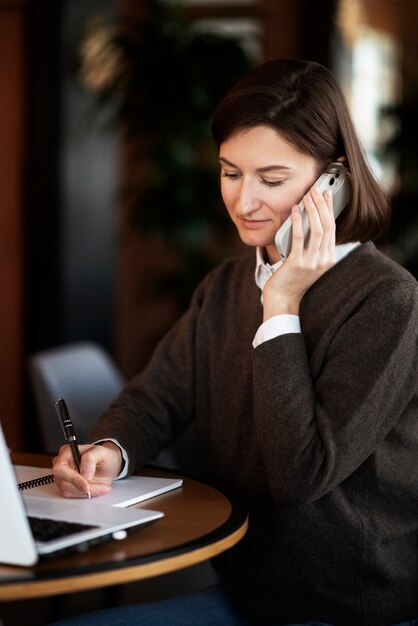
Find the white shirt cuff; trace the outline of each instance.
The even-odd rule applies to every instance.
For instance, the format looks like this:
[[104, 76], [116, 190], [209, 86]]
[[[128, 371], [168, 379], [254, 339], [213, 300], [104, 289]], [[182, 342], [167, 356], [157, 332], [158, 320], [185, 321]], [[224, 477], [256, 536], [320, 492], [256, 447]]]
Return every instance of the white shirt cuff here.
[[118, 476], [114, 480], [118, 480], [127, 476], [128, 471], [128, 463], [129, 461], [128, 456], [126, 451], [121, 445], [118, 441], [112, 438], [108, 438], [104, 439], [101, 439], [92, 443], [97, 444], [98, 444], [106, 442], [111, 442], [118, 446], [121, 452], [124, 461], [124, 465], [122, 470]]
[[284, 334], [295, 333], [301, 333], [300, 320], [298, 315], [282, 314], [280, 315], [274, 316], [265, 321], [258, 329], [253, 341], [253, 347], [255, 348], [264, 342]]

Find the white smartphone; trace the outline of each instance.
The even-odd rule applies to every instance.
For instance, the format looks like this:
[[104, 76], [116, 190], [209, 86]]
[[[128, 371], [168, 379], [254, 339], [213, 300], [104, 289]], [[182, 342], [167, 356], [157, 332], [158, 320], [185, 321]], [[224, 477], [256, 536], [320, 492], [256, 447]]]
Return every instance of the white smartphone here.
[[[347, 179], [345, 166], [342, 163], [336, 162], [331, 164], [327, 170], [318, 179], [315, 183], [321, 193], [331, 189], [333, 198], [333, 212], [336, 219], [347, 205], [350, 199], [351, 193], [350, 185]], [[292, 227], [291, 216], [289, 216], [279, 229], [275, 237], [275, 244], [282, 260], [284, 261], [290, 253], [292, 241]], [[301, 213], [303, 230], [305, 238], [305, 245], [308, 244], [310, 232], [308, 217], [302, 200], [298, 205]]]

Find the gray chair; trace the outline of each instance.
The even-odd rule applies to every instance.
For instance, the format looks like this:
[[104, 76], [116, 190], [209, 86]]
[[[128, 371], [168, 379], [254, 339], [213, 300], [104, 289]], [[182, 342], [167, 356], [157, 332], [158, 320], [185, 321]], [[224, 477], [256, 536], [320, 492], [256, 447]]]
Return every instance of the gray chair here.
[[[89, 430], [97, 421], [124, 386], [125, 380], [108, 353], [99, 344], [92, 342], [77, 342], [60, 346], [34, 354], [29, 360], [29, 376], [32, 388], [43, 452], [56, 453], [64, 441], [63, 435], [55, 408], [55, 401], [61, 397], [65, 399], [80, 443], [86, 442]], [[183, 472], [196, 473], [197, 463], [194, 430], [192, 426], [173, 446], [164, 450], [153, 460], [154, 464]]]
[[122, 375], [112, 360], [102, 347], [92, 342], [79, 342], [56, 347], [33, 355], [29, 360], [29, 376], [31, 383], [43, 450], [50, 453], [56, 453], [64, 441], [62, 432], [55, 408], [55, 401], [62, 396], [66, 400], [80, 443], [87, 441], [87, 432], [121, 390], [125, 382]]

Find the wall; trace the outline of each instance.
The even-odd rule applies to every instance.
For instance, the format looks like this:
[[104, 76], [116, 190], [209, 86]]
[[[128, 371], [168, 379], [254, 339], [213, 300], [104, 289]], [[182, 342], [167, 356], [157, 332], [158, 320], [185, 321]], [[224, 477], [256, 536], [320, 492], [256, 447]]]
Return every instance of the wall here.
[[23, 329], [22, 325], [23, 283], [22, 267], [23, 263], [22, 200], [24, 103], [23, 70], [24, 56], [24, 2], [0, 2], [0, 135], [1, 139], [0, 150], [0, 291], [2, 298], [0, 309], [0, 417], [9, 445], [15, 448], [20, 447], [22, 440], [21, 412], [22, 404], [22, 393]]

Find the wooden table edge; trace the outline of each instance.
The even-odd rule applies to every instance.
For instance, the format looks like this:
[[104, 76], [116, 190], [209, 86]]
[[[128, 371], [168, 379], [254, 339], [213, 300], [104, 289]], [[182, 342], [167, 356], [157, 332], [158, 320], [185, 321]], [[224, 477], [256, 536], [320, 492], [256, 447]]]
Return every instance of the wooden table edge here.
[[232, 533], [210, 545], [199, 547], [184, 553], [145, 563], [127, 565], [116, 570], [82, 574], [45, 581], [39, 580], [0, 584], [0, 601], [10, 601], [72, 593], [115, 585], [128, 583], [176, 571], [202, 562], [216, 556], [232, 547], [242, 539], [248, 528], [248, 517], [246, 517], [242, 524]]

